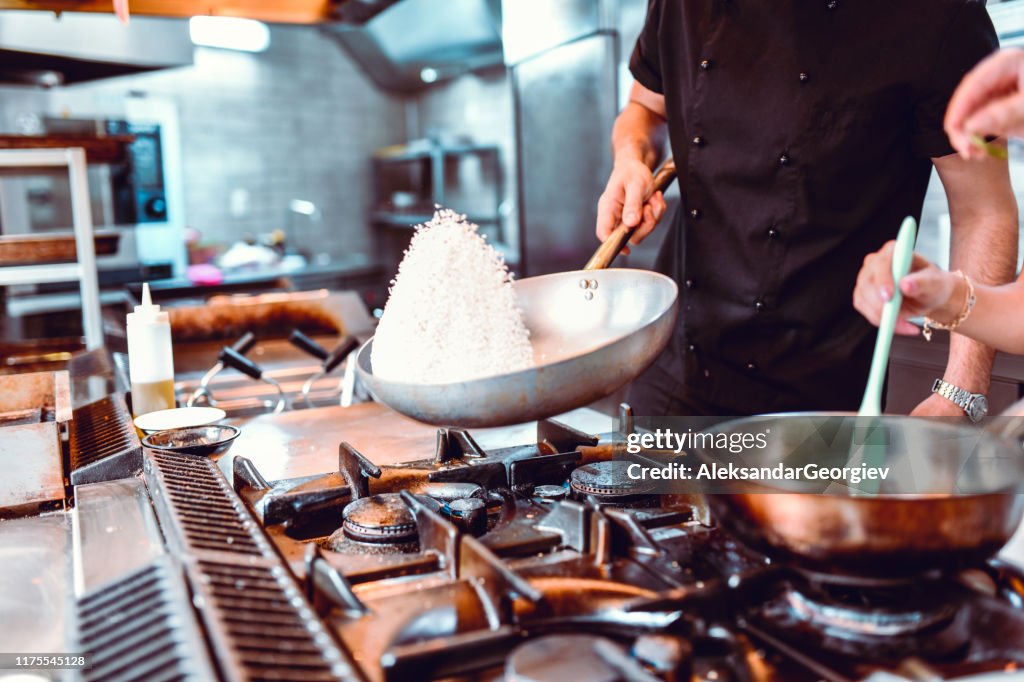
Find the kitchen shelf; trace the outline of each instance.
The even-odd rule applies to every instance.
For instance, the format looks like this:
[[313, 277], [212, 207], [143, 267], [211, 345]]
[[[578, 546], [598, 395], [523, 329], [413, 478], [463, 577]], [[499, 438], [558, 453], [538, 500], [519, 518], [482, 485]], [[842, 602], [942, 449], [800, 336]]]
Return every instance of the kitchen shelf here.
[[[73, 232], [53, 234], [0, 235], [0, 267], [73, 262], [76, 260], [76, 244]], [[111, 255], [116, 253], [121, 234], [116, 230], [94, 231], [94, 247], [97, 255]]]
[[73, 225], [77, 260], [73, 263], [57, 264], [23, 265], [0, 267], [0, 286], [49, 283], [78, 280], [82, 303], [83, 329], [88, 351], [104, 346], [94, 236], [88, 186], [86, 150], [80, 147], [66, 148], [0, 149], [0, 169], [23, 174], [41, 169], [66, 169], [69, 175]]
[[[136, 137], [132, 135], [115, 135], [105, 136], [66, 134], [50, 134], [43, 136], [19, 135], [0, 135], [0, 150], [23, 149], [59, 150], [77, 148], [84, 149], [87, 163], [93, 164], [121, 162], [125, 157], [127, 147]], [[49, 167], [54, 164], [44, 164], [43, 167]]]
[[[378, 258], [387, 270], [396, 269], [409, 242], [409, 236], [416, 226], [431, 221], [436, 205], [467, 216], [469, 221], [478, 225], [491, 243], [496, 245], [508, 241], [503, 227], [506, 221], [502, 210], [505, 199], [504, 169], [501, 158], [501, 150], [497, 145], [466, 143], [446, 144], [436, 140], [424, 140], [405, 145], [398, 145], [377, 150], [371, 158], [374, 183], [374, 196], [369, 217], [372, 224], [378, 227]], [[512, 262], [519, 259], [505, 257]]]

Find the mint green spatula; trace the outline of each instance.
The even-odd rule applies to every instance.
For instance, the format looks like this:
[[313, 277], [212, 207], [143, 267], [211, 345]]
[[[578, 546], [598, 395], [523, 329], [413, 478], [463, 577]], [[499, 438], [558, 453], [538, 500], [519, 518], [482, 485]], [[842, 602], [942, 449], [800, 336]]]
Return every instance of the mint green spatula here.
[[908, 274], [912, 260], [917, 228], [916, 221], [911, 217], [907, 217], [902, 224], [897, 237], [892, 262], [892, 273], [894, 284], [894, 292], [892, 298], [884, 304], [880, 321], [868, 380], [861, 405], [858, 413], [859, 417], [881, 416], [881, 397], [894, 331], [902, 301], [902, 293], [899, 286], [901, 279]]

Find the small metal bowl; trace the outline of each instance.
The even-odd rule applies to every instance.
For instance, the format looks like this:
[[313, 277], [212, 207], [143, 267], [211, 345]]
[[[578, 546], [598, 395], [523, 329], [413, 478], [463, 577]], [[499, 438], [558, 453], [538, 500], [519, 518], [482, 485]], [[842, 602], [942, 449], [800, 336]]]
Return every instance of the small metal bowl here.
[[203, 425], [158, 431], [147, 436], [142, 440], [142, 444], [148, 448], [194, 456], [210, 456], [225, 453], [242, 431], [236, 427], [228, 425]]

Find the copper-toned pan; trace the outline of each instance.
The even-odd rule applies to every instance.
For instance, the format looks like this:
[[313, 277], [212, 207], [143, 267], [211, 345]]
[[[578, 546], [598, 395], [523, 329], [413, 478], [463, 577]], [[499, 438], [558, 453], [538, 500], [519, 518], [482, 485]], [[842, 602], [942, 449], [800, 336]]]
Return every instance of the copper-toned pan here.
[[[1024, 515], [1024, 454], [1018, 441], [963, 423], [894, 417], [858, 420], [852, 415], [810, 413], [753, 417], [727, 422], [717, 428], [727, 433], [770, 432], [767, 448], [748, 450], [738, 457], [744, 466], [773, 467], [780, 463], [797, 468], [810, 463], [832, 466], [857, 465], [864, 452], [871, 465], [889, 469], [888, 478], [866, 493], [840, 486], [779, 481], [747, 483], [721, 494], [707, 494], [708, 505], [718, 522], [745, 542], [774, 557], [835, 578], [889, 578], [904, 577], [936, 569], [955, 569], [975, 564], [995, 554], [1014, 535]], [[730, 458], [706, 451], [697, 454], [706, 461], [724, 463]]]

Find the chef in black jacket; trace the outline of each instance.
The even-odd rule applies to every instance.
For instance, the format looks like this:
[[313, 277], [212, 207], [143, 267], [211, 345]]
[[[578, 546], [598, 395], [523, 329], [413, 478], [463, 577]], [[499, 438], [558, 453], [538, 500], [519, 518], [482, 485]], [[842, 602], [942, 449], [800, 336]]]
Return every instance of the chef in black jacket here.
[[[647, 236], [667, 210], [660, 193], [645, 200], [666, 131], [676, 163], [682, 199], [655, 266], [680, 284], [680, 315], [676, 333], [657, 363], [633, 384], [629, 399], [638, 415], [732, 415], [777, 411], [857, 409], [864, 388], [875, 332], [850, 303], [861, 260], [894, 236], [905, 215], [919, 217], [933, 166], [947, 193], [952, 224], [952, 264], [979, 282], [1000, 283], [1013, 278], [1016, 252], [1017, 210], [1005, 161], [994, 158], [972, 163], [955, 154], [941, 125], [946, 105], [961, 76], [998, 46], [995, 33], [982, 1], [966, 0], [651, 0], [647, 20], [629, 63], [636, 82], [613, 130], [614, 169], [599, 203], [597, 233], [604, 240], [619, 218], [638, 227], [633, 244]], [[944, 381], [973, 393], [987, 392], [993, 354], [989, 348], [959, 336], [953, 338]], [[963, 409], [922, 383], [917, 415], [963, 415]]]

